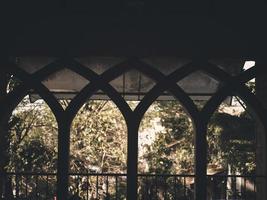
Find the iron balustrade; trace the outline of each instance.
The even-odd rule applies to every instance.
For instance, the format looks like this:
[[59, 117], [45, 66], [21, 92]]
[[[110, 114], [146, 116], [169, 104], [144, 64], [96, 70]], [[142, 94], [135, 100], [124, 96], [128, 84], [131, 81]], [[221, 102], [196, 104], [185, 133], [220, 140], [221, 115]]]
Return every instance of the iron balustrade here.
[[265, 176], [247, 175], [223, 175], [219, 174], [221, 175], [207, 175], [208, 182], [207, 185], [208, 190], [207, 197], [212, 200], [219, 200], [223, 199], [236, 200], [255, 200], [260, 198], [257, 195], [257, 187], [259, 187], [265, 180]]
[[151, 199], [162, 199], [166, 200], [170, 199], [183, 200], [189, 200], [194, 199], [194, 193], [193, 186], [195, 175], [191, 175], [187, 174], [184, 175], [180, 174], [138, 174], [138, 199], [142, 200]]
[[[99, 199], [103, 200], [114, 199], [127, 199], [126, 189], [127, 185], [127, 174], [123, 173], [69, 173], [69, 198], [74, 200], [79, 199], [86, 200]], [[179, 174], [147, 174], [138, 174], [138, 199], [142, 200], [157, 199], [172, 200], [170, 199], [181, 200], [194, 200], [194, 183], [195, 175], [191, 175], [187, 174], [183, 175]], [[265, 176], [239, 175], [207, 175], [207, 200], [213, 200], [226, 199], [231, 200], [235, 199], [250, 200], [257, 200], [257, 187], [261, 182], [265, 180]], [[44, 200], [57, 200], [56, 195], [56, 173], [42, 173], [24, 172], [14, 173], [5, 173], [0, 176], [5, 176], [7, 181], [9, 180], [14, 200], [33, 200], [37, 199]], [[6, 199], [8, 198], [2, 195], [1, 199]]]

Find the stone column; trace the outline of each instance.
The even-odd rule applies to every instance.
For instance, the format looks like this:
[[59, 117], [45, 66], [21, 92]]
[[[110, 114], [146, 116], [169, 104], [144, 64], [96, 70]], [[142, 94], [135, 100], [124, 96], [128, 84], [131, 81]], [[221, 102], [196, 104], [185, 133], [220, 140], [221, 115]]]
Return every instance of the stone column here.
[[[266, 150], [266, 131], [265, 131], [262, 123], [261, 123], [257, 120], [258, 121], [256, 125], [256, 140], [257, 144], [256, 149], [256, 162], [257, 172], [256, 170], [257, 175], [266, 175], [266, 155], [267, 157]], [[256, 95], [258, 99], [259, 99], [265, 110], [265, 113], [267, 113], [267, 71], [266, 73], [267, 66], [267, 62], [256, 61], [256, 66], [259, 70], [260, 71], [256, 76]], [[258, 179], [257, 182], [257, 199], [259, 200], [266, 199], [267, 195], [266, 197], [267, 189], [266, 180], [262, 179]], [[264, 72], [263, 72], [262, 68], [265, 68]], [[267, 122], [262, 122], [265, 123]]]

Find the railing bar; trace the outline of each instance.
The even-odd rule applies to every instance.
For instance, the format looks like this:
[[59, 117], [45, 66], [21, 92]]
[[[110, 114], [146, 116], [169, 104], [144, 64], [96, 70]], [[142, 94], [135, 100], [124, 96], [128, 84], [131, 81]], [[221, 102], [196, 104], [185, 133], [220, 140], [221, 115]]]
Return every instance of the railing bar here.
[[23, 177], [21, 176], [19, 176], [18, 185], [18, 197], [19, 197], [21, 193], [22, 195], [23, 187]]
[[255, 199], [257, 199], [257, 195], [256, 186], [257, 182], [255, 181], [258, 179], [254, 178], [253, 181], [254, 179], [254, 193]]
[[184, 198], [186, 198], [186, 177], [183, 177], [183, 187], [184, 191], [183, 189], [184, 193]]
[[236, 177], [234, 177], [234, 199], [238, 198], [237, 197], [237, 193], [236, 182]]
[[174, 194], [175, 198], [173, 199], [177, 199], [177, 187], [176, 189], [177, 183], [177, 176], [175, 176], [174, 179]]
[[18, 197], [19, 189], [19, 180], [18, 175], [15, 175], [15, 197], [17, 198]]
[[214, 178], [211, 178], [210, 182], [212, 179], [212, 184], [213, 192], [212, 193], [213, 199], [217, 199], [216, 188], [216, 184], [217, 180], [216, 177], [212, 177]]
[[[46, 199], [50, 198], [49, 183], [49, 176], [57, 173], [5, 173], [6, 175], [15, 176], [15, 185], [16, 187], [14, 196], [19, 197], [21, 190], [26, 192], [26, 198], [31, 192], [31, 178], [33, 178], [33, 183], [35, 177], [35, 185], [36, 183], [35, 191], [35, 195], [37, 199], [40, 193], [38, 193], [40, 190], [39, 184], [40, 180], [39, 176], [43, 175], [46, 180], [46, 196], [45, 194]], [[225, 186], [224, 195], [227, 199], [227, 189], [228, 191], [227, 184], [228, 178], [232, 178], [233, 182], [232, 181], [233, 198], [239, 198], [240, 195], [245, 200], [251, 196], [247, 192], [247, 180], [254, 180], [254, 194], [255, 198], [257, 197], [256, 190], [256, 178], [266, 177], [264, 176], [259, 176], [237, 175], [208, 175], [208, 177], [225, 179], [224, 188]], [[183, 186], [183, 196], [186, 198], [188, 194], [188, 189], [186, 186], [186, 177], [195, 177], [195, 175], [187, 175], [165, 174], [138, 174], [138, 176], [143, 177], [147, 180], [150, 177], [154, 177], [155, 185], [151, 192], [151, 195], [156, 195], [155, 199], [159, 198], [158, 197], [159, 183], [158, 177], [162, 177], [165, 182], [166, 187], [164, 189], [164, 194], [163, 192], [164, 198], [168, 195], [168, 187], [167, 181], [168, 177], [174, 177], [174, 194], [177, 199], [177, 178], [182, 176]], [[112, 173], [105, 173], [101, 174], [99, 173], [94, 173], [98, 175], [96, 175], [96, 195], [99, 199], [99, 178], [102, 174], [106, 176], [106, 192], [107, 190], [106, 196], [109, 196], [109, 189], [110, 191], [109, 185], [110, 179], [109, 181], [109, 176], [113, 176], [115, 174], [115, 187], [116, 193], [115, 195], [117, 200], [119, 198], [118, 183], [118, 176], [121, 176], [121, 174]], [[73, 173], [78, 175], [76, 176], [77, 184], [77, 188], [78, 194], [80, 191], [80, 185], [79, 181], [81, 174], [86, 174], [88, 183], [91, 173]], [[237, 179], [241, 179], [242, 181], [240, 193], [239, 192], [239, 188], [237, 185]], [[89, 199], [90, 194], [89, 185], [87, 188], [87, 200]], [[19, 179], [19, 178], [21, 175], [21, 185]], [[147, 191], [149, 194], [149, 187]], [[25, 179], [25, 185], [23, 184]]]
[[[8, 172], [4, 173], [0, 173], [0, 174], [13, 175], [42, 175], [46, 176], [47, 175], [51, 176], [56, 175], [56, 173], [52, 173], [40, 172], [36, 173], [30, 172]], [[71, 176], [80, 175], [97, 175], [114, 176], [118, 175], [122, 176], [126, 176], [128, 174], [122, 173], [70, 173], [67, 175], [73, 175]], [[258, 178], [261, 177], [263, 178], [267, 176], [263, 175], [245, 175], [247, 174], [241, 175], [218, 175], [214, 174], [216, 175], [206, 175], [208, 176], [212, 176], [212, 177], [216, 176], [223, 177], [245, 177], [249, 178], [256, 177]], [[188, 174], [161, 174], [161, 176], [170, 176], [185, 177], [183, 176], [189, 177], [193, 177], [196, 175]], [[138, 176], [154, 176], [157, 174], [138, 174]]]
[[157, 199], [157, 195], [158, 191], [156, 190], [158, 190], [157, 181], [157, 174], [155, 177], [155, 196], [156, 194], [155, 199]]
[[195, 175], [190, 174], [186, 175], [188, 174], [138, 174], [139, 177], [152, 177], [159, 176], [159, 175], [163, 177], [186, 177], [184, 176], [189, 177], [195, 177]]
[[25, 187], [26, 185], [25, 191], [26, 189], [25, 194], [26, 192], [26, 197], [28, 197], [28, 176], [25, 177], [26, 183]]
[[[267, 176], [261, 175], [218, 175], [214, 174], [216, 175], [207, 175], [207, 177], [232, 177], [236, 178], [234, 177], [239, 178], [240, 177], [241, 178], [245, 178], [243, 177], [250, 178], [264, 178]], [[184, 175], [189, 177], [190, 175]], [[193, 175], [191, 175], [191, 176], [195, 176]]]
[[98, 200], [98, 186], [99, 182], [98, 184], [99, 180], [98, 181], [99, 178], [97, 174], [96, 179], [96, 197]]
[[224, 197], [226, 200], [227, 196], [227, 185], [228, 179], [229, 178], [225, 177], [224, 188], [225, 186], [224, 193]]
[[145, 178], [145, 185], [146, 189], [145, 187], [146, 191], [145, 189], [145, 194], [147, 197], [149, 193], [148, 186], [147, 186], [149, 181], [148, 180], [148, 176], [143, 177]]
[[108, 192], [109, 188], [109, 177], [107, 175], [106, 180], [106, 197], [109, 197], [109, 190]]
[[246, 200], [246, 178], [244, 178], [244, 200]]
[[127, 174], [123, 173], [70, 173], [67, 175], [78, 176], [76, 175], [84, 176], [88, 175], [93, 176], [98, 176], [96, 175], [101, 176], [118, 176], [116, 175], [123, 176], [127, 176]]
[[45, 194], [47, 200], [49, 197], [48, 192], [49, 194], [49, 182], [48, 184], [49, 180], [49, 175], [47, 175], [46, 178], [46, 196]]
[[[14, 182], [15, 194], [15, 199], [17, 197], [16, 194], [16, 176], [14, 176]], [[2, 197], [4, 196], [0, 196], [0, 198]]]
[[27, 176], [25, 175], [32, 176], [38, 175], [40, 176], [44, 176], [48, 175], [51, 176], [56, 175], [56, 173], [42, 172], [8, 172], [4, 173], [0, 173], [0, 174], [11, 175], [16, 175]]
[[76, 182], [77, 192], [78, 196], [80, 191], [79, 188], [79, 181], [80, 183], [79, 178], [80, 180], [79, 176], [80, 175], [76, 176]]
[[118, 199], [118, 176], [115, 176], [115, 190], [116, 200]]
[[164, 199], [167, 199], [167, 189], [168, 187], [167, 182], [167, 178], [166, 177], [162, 177], [164, 178], [164, 185], [165, 183], [164, 190]]
[[[89, 175], [94, 176], [98, 176], [96, 175], [105, 176], [114, 176], [118, 175], [123, 176], [127, 176], [127, 174], [123, 173], [85, 173], [70, 173], [67, 175], [74, 176], [76, 175], [85, 176]], [[54, 176], [58, 174], [54, 173], [47, 173], [43, 172], [39, 173], [23, 172], [8, 172], [3, 174], [9, 175], [30, 175], [35, 176], [33, 175], [47, 176], [45, 175]], [[207, 177], [238, 177], [255, 178], [264, 178], [267, 176], [263, 175], [207, 175]], [[176, 176], [177, 177], [195, 177], [195, 175], [189, 174], [185, 174], [181, 175], [177, 174], [161, 174], [161, 176], [165, 176], [172, 177]], [[138, 174], [138, 176], [155, 176], [155, 174]], [[4, 173], [0, 173], [2, 174]]]
[[87, 200], [89, 200], [89, 176], [87, 174], [87, 185], [86, 183], [87, 193], [86, 194]]
[[35, 186], [36, 194], [36, 199], [38, 199], [38, 175], [35, 176], [36, 180], [35, 178], [36, 188]]

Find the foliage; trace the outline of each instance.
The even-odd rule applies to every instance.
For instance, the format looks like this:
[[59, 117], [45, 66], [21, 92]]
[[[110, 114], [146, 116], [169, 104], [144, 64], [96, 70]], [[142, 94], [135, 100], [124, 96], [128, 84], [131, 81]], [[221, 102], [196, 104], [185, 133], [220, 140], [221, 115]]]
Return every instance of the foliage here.
[[18, 106], [14, 112], [9, 122], [10, 126], [10, 142], [9, 153], [10, 163], [7, 167], [9, 171], [34, 171], [51, 172], [55, 171], [56, 167], [57, 153], [57, 126], [56, 122], [47, 105], [40, 101], [33, 104], [29, 102], [28, 98], [24, 98], [22, 102]]
[[147, 153], [143, 156], [149, 166], [149, 172], [152, 173], [190, 173], [193, 171], [194, 163], [193, 131], [192, 123], [190, 119], [184, 111], [182, 107], [178, 102], [174, 101], [161, 101], [156, 104], [160, 119], [161, 124], [165, 129], [161, 132], [156, 133], [156, 137], [154, 141], [151, 146], [147, 146]]
[[253, 93], [255, 94], [256, 92], [256, 86], [255, 79], [254, 81], [250, 81], [246, 83], [247, 88]]
[[70, 169], [75, 172], [80, 171], [109, 172], [125, 172], [126, 168], [127, 150], [127, 129], [123, 117], [120, 113], [115, 105], [110, 101], [90, 101], [85, 104], [74, 119], [71, 130], [71, 148], [70, 146], [71, 158]]
[[[70, 172], [121, 173], [126, 172], [127, 146], [127, 128], [123, 117], [116, 106], [110, 101], [87, 101], [80, 110], [73, 121], [71, 128], [70, 155]], [[47, 105], [42, 100], [31, 104], [26, 97], [13, 113], [9, 122], [10, 130], [9, 164], [5, 167], [9, 171], [21, 171], [52, 172], [56, 172], [57, 152], [57, 126], [56, 121]], [[160, 101], [153, 104], [143, 120], [140, 129], [140, 133], [153, 126], [150, 122], [158, 118], [159, 122], [163, 129], [155, 134], [155, 137], [150, 145], [146, 145], [146, 150], [140, 159], [147, 164], [149, 170], [139, 169], [143, 172], [162, 174], [187, 174], [194, 173], [194, 132], [192, 123], [189, 117], [179, 102], [175, 101]], [[221, 112], [221, 110], [214, 114], [208, 127], [207, 141], [208, 143], [208, 158], [209, 164], [219, 166], [225, 169], [230, 165], [233, 170], [243, 173], [252, 173], [255, 169], [255, 138], [250, 135], [255, 135], [253, 131], [253, 122], [244, 114], [237, 116], [232, 116]], [[77, 178], [70, 178], [70, 191], [74, 194], [78, 194], [84, 196], [88, 188], [86, 179], [81, 177]], [[96, 179], [91, 179], [90, 186], [92, 195], [96, 193]], [[120, 179], [119, 189], [125, 190], [126, 184], [126, 180]], [[105, 178], [99, 178], [99, 187], [105, 188]], [[132, 102], [130, 107], [135, 107], [137, 102]], [[102, 196], [105, 196], [105, 189], [98, 189], [102, 191]], [[154, 183], [152, 179], [148, 184], [152, 187]], [[109, 192], [111, 196], [115, 194], [114, 189]], [[178, 189], [183, 183], [176, 182]], [[54, 184], [55, 180], [53, 179], [50, 184]], [[139, 185], [146, 185], [145, 181]], [[114, 185], [114, 180], [109, 182]], [[166, 187], [170, 183], [164, 183]]]
[[[163, 131], [157, 133], [155, 139], [151, 145], [147, 147], [147, 153], [143, 156], [149, 166], [149, 173], [168, 173], [189, 174], [194, 172], [194, 133], [190, 118], [184, 111], [181, 105], [176, 101], [157, 102], [161, 125], [164, 127]], [[252, 119], [247, 117], [246, 112], [240, 113], [240, 116], [234, 116], [223, 112], [223, 108], [228, 106], [223, 104], [222, 106], [212, 117], [209, 124], [207, 132], [208, 154], [208, 162], [210, 166], [214, 166], [218, 168], [227, 170], [228, 166], [231, 166], [231, 171], [248, 174], [255, 172], [255, 136], [254, 123]]]
[[243, 174], [247, 174], [255, 172], [255, 156], [256, 146], [255, 141], [254, 122], [249, 118], [245, 117], [245, 113], [239, 116], [234, 116], [224, 113], [215, 113], [212, 118], [208, 128], [208, 133], [207, 137], [209, 148], [208, 147], [209, 162], [210, 164], [220, 166], [226, 170], [229, 164], [231, 167], [232, 172], [238, 172]]
[[[70, 171], [75, 172], [122, 173], [126, 171], [127, 130], [122, 116], [114, 104], [110, 101], [88, 101], [81, 109], [72, 123], [71, 131], [70, 162]], [[57, 159], [57, 124], [55, 119], [47, 105], [42, 101], [38, 101], [34, 103], [29, 102], [28, 97], [25, 97], [15, 110], [9, 122], [10, 129], [9, 132], [10, 138], [9, 155], [10, 159], [9, 163], [6, 167], [6, 171], [27, 172], [55, 172]], [[70, 181], [71, 185], [70, 189], [75, 187], [75, 180], [71, 178]], [[124, 181], [120, 180], [119, 188], [125, 187]], [[49, 181], [49, 188], [55, 181], [55, 177]], [[96, 185], [95, 181], [91, 180], [91, 184]], [[98, 185], [102, 183], [100, 178]], [[83, 179], [80, 183], [84, 183]]]
[[7, 87], [7, 91], [9, 92], [13, 90], [17, 87], [23, 82], [16, 77], [12, 75], [11, 74]]

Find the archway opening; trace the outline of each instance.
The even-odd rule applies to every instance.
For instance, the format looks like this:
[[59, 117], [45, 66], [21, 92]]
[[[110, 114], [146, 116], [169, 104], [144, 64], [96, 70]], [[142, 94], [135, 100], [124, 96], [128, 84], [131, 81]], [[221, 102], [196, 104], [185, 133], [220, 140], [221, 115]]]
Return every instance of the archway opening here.
[[72, 123], [70, 141], [70, 162], [69, 191], [69, 195], [87, 199], [102, 199], [109, 198], [126, 199], [127, 176], [126, 174], [127, 166], [127, 129], [124, 118], [119, 110], [113, 102], [109, 100], [89, 100], [84, 104], [75, 117]]
[[170, 100], [172, 101], [156, 101], [149, 107], [142, 120], [139, 130], [139, 135], [138, 139], [139, 144], [138, 159], [138, 193], [140, 200], [146, 197], [154, 199], [169, 199], [192, 198], [194, 192], [193, 188], [194, 178], [194, 130], [192, 121], [182, 106], [178, 101]]
[[13, 111], [8, 123], [6, 150], [7, 159], [5, 159], [5, 165], [6, 177], [4, 185], [5, 193], [5, 197], [14, 198], [26, 198], [49, 199], [55, 198], [56, 190], [56, 182], [57, 162], [58, 152], [57, 148], [58, 134], [58, 128], [56, 120], [51, 110], [44, 100], [40, 99], [32, 103], [28, 95], [26, 95]]
[[251, 106], [247, 105], [239, 96], [234, 96], [230, 105], [223, 102], [213, 114], [209, 122], [207, 132], [208, 154], [207, 177], [208, 175], [207, 192], [207, 199], [231, 199], [235, 198], [252, 199], [259, 199], [257, 195], [259, 191], [257, 184], [265, 179], [263, 174], [259, 174], [260, 163], [258, 160], [258, 127], [260, 123]]

